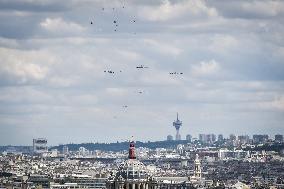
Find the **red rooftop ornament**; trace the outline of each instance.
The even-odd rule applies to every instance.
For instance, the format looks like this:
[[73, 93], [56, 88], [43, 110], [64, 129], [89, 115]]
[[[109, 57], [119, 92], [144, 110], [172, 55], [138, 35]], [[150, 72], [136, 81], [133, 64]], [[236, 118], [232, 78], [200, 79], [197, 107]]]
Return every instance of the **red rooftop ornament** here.
[[133, 140], [131, 143], [130, 141], [129, 154], [129, 159], [136, 159], [135, 152], [135, 144]]

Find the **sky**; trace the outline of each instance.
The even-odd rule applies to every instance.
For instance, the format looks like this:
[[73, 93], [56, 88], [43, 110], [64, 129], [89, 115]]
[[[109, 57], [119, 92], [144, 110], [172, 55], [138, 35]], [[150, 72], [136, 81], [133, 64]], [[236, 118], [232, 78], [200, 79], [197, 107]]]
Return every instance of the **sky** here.
[[[81, 0], [0, 0], [0, 145], [31, 145], [33, 138], [46, 137], [49, 145], [89, 142], [112, 142], [129, 140], [133, 135], [135, 140], [146, 141], [165, 140], [167, 135], [176, 135], [172, 123], [176, 118], [176, 112], [183, 123], [180, 132], [183, 140], [188, 133], [195, 137], [200, 133], [249, 135], [256, 134], [284, 134], [284, 1], [254, 0], [248, 1], [220, 0]], [[142, 65], [147, 68], [135, 68]], [[175, 72], [180, 74], [169, 74]]]

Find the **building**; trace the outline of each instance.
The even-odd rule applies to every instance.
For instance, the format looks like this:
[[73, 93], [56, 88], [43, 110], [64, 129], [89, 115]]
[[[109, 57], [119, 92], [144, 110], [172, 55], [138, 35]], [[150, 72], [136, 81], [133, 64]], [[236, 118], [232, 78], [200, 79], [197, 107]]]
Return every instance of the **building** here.
[[36, 138], [38, 139], [33, 139], [33, 153], [36, 154], [40, 154], [48, 152], [47, 141], [47, 139], [43, 138]]
[[84, 157], [89, 155], [89, 150], [84, 147], [79, 147], [79, 156], [80, 156]]
[[179, 132], [180, 127], [182, 126], [182, 122], [179, 120], [178, 113], [177, 114], [177, 118], [173, 123], [174, 128], [175, 126], [176, 132], [176, 140], [181, 140], [181, 136]]
[[127, 160], [119, 165], [118, 171], [115, 175], [111, 175], [109, 179], [107, 180], [106, 184], [106, 188], [109, 189], [148, 189], [152, 188], [152, 183], [150, 177], [149, 172], [146, 168], [146, 167], [143, 163], [136, 159], [135, 150], [135, 145], [133, 141], [130, 143], [128, 160]]
[[189, 143], [190, 142], [192, 141], [192, 136], [189, 134], [187, 136], [186, 134], [186, 139]]
[[212, 188], [213, 184], [213, 180], [207, 180], [203, 177], [202, 176], [201, 160], [200, 162], [199, 157], [197, 153], [196, 156], [194, 163], [194, 172], [193, 170], [194, 175], [189, 177], [190, 182], [194, 188]]
[[106, 184], [106, 189], [166, 189], [164, 188], [171, 189], [190, 189], [194, 188], [192, 184], [187, 177], [154, 177], [151, 173], [143, 163], [136, 159], [135, 150], [135, 145], [133, 141], [130, 143], [128, 159], [119, 165], [118, 171], [114, 174], [111, 174], [109, 178], [107, 179]]
[[216, 140], [216, 135], [214, 134], [199, 134], [199, 140], [204, 143], [207, 144], [211, 144], [215, 142]]
[[173, 141], [173, 136], [172, 135], [168, 135], [167, 137], [167, 141]]
[[238, 150], [233, 150], [223, 149], [219, 149], [218, 156], [219, 159], [221, 160], [236, 159], [242, 159], [248, 157], [250, 155], [248, 151]]
[[257, 144], [259, 143], [263, 143], [267, 141], [268, 141], [269, 138], [268, 135], [253, 135], [253, 142]]
[[235, 141], [237, 139], [236, 135], [232, 134], [230, 134], [229, 139], [231, 141]]
[[199, 134], [199, 141], [200, 141], [204, 143], [206, 143], [206, 134]]
[[66, 155], [70, 152], [69, 151], [68, 146], [64, 145], [62, 151], [63, 154]]
[[243, 144], [248, 144], [250, 140], [249, 136], [247, 135], [241, 135], [239, 136], [238, 137], [238, 142], [240, 145]]
[[196, 154], [196, 158], [194, 162], [194, 177], [198, 179], [201, 179], [202, 176], [201, 165], [198, 154]]
[[222, 134], [219, 134], [218, 137], [218, 141], [221, 142], [225, 139], [224, 138]]
[[275, 136], [275, 142], [281, 142], [279, 143], [283, 142], [283, 135], [278, 134], [276, 135]]
[[212, 143], [216, 142], [216, 135], [214, 134], [207, 134], [206, 137], [206, 143], [212, 144]]

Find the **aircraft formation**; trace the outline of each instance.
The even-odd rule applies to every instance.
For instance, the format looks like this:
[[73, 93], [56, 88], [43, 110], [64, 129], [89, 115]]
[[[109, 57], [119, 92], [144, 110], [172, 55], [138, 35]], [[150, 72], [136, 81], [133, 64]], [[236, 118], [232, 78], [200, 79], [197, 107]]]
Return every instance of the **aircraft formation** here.
[[[115, 30], [112, 31], [117, 32], [119, 28], [119, 20], [116, 14], [113, 19], [111, 24]], [[112, 75], [116, 75], [117, 73], [121, 73], [122, 71], [123, 70], [116, 71], [116, 72], [112, 70], [104, 70], [104, 73]], [[139, 70], [149, 69], [149, 67], [145, 65], [139, 65], [135, 67], [138, 71]], [[169, 72], [169, 75], [181, 75], [185, 74], [183, 72], [179, 72], [175, 71], [176, 72]], [[134, 17], [128, 21], [131, 22], [129, 23], [136, 24], [136, 20], [137, 21], [135, 17]], [[136, 91], [137, 94], [141, 95], [145, 92], [143, 90], [140, 90]], [[123, 105], [122, 108], [124, 109], [128, 109], [128, 105]], [[91, 23], [89, 24], [93, 25], [95, 24], [95, 20], [93, 20], [89, 22]], [[102, 7], [101, 10], [103, 12], [107, 10], [105, 7]], [[113, 12], [114, 11], [119, 8], [112, 8]], [[120, 7], [123, 9], [127, 8], [123, 5], [123, 6]], [[114, 119], [117, 119], [117, 116], [114, 116]], [[134, 35], [136, 35], [136, 32], [134, 32]], [[109, 7], [108, 9], [110, 9]]]
[[[113, 22], [114, 30], [112, 31], [117, 32], [118, 30], [119, 24], [118, 19], [114, 19]], [[131, 20], [130, 18], [130, 23], [136, 23], [136, 20], [134, 16]], [[103, 7], [101, 8], [102, 12], [103, 12], [107, 10], [105, 7]], [[91, 20], [90, 23], [92, 25], [96, 22], [93, 20]], [[113, 6], [112, 10], [114, 11], [119, 8], [114, 8]], [[124, 5], [120, 7], [123, 9], [126, 7]], [[136, 35], [136, 32], [132, 33], [135, 35]]]

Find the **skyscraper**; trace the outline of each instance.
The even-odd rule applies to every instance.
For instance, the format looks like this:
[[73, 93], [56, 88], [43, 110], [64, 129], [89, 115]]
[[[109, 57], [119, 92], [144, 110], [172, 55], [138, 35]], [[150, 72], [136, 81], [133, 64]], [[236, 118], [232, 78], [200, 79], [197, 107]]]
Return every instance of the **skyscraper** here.
[[279, 134], [276, 134], [275, 137], [275, 141], [278, 142], [283, 142], [283, 135]]
[[189, 143], [190, 142], [192, 141], [192, 136], [189, 134], [187, 136], [186, 134], [186, 139]]
[[223, 141], [223, 139], [224, 139], [222, 134], [219, 134], [218, 137], [218, 141]]
[[172, 135], [168, 135], [167, 137], [167, 141], [172, 141], [173, 140], [173, 136]]
[[173, 123], [174, 128], [175, 126], [176, 132], [176, 140], [181, 140], [181, 135], [179, 134], [179, 130], [182, 125], [182, 123], [179, 119], [178, 116], [178, 112], [177, 114], [177, 118]]

